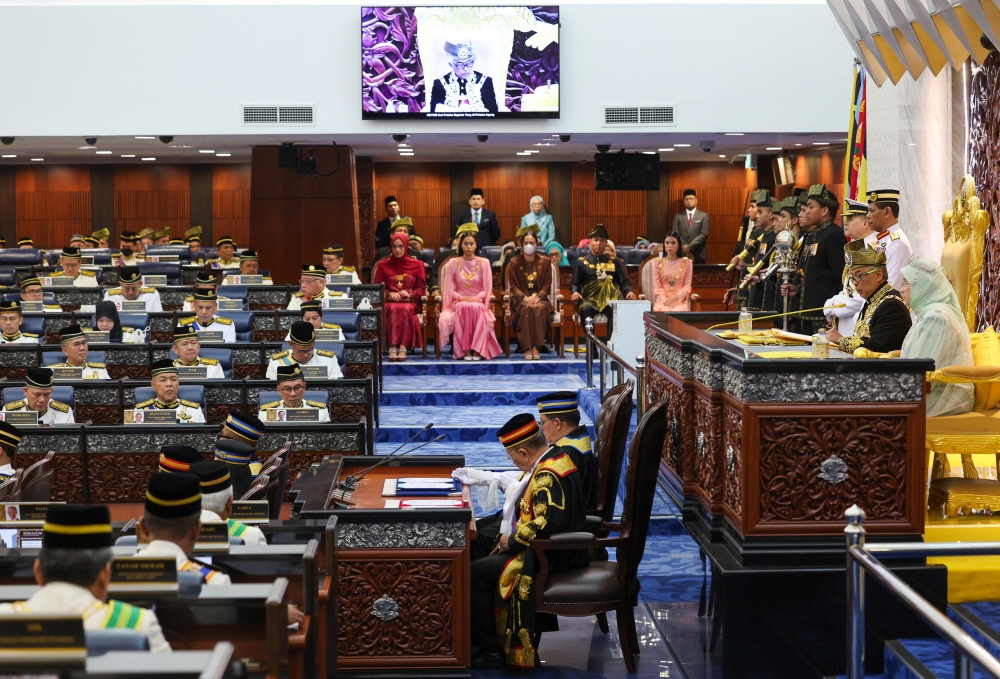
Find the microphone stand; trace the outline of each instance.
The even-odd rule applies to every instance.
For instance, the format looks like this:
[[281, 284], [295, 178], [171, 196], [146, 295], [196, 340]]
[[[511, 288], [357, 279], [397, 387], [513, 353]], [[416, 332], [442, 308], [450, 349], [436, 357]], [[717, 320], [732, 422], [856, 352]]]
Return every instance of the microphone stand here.
[[398, 459], [421, 448], [444, 439], [446, 435], [442, 434], [434, 439], [422, 443], [414, 448], [397, 455], [398, 449], [391, 454], [386, 456], [377, 463], [355, 475], [350, 476], [338, 485], [337, 489], [331, 493], [331, 497], [336, 500], [351, 501], [351, 492], [355, 489], [357, 484], [370, 472], [376, 468], [389, 462], [393, 459]]
[[[348, 477], [338, 484], [338, 488], [345, 490], [352, 490], [356, 482], [367, 473], [384, 462], [384, 458], [383, 460], [361, 471], [358, 476], [352, 475]], [[420, 435], [433, 427], [433, 423], [429, 423], [393, 451], [385, 459], [391, 458], [404, 447]], [[434, 440], [440, 440], [440, 437]]]

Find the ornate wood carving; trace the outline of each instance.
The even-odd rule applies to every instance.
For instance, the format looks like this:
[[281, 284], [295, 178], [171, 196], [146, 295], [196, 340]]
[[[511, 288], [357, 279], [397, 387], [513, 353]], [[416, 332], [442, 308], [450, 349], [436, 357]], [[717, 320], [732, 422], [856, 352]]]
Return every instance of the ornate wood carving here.
[[367, 330], [363, 329], [359, 331], [359, 341], [374, 341], [378, 339], [378, 334], [376, 330]]
[[96, 424], [122, 424], [123, 416], [123, 411], [121, 407], [110, 405], [85, 405], [77, 404], [74, 409], [75, 418], [77, 422], [84, 422], [89, 420]]
[[348, 364], [343, 367], [346, 377], [352, 379], [365, 379], [370, 374], [374, 374], [374, 367], [370, 364]]
[[725, 504], [732, 510], [738, 519], [743, 515], [743, 465], [741, 445], [742, 425], [743, 427], [741, 412], [730, 406], [724, 406], [723, 411], [724, 497]]
[[[820, 521], [842, 522], [843, 511], [856, 503], [867, 513], [869, 521], [900, 521], [906, 519], [907, 479], [907, 439], [908, 417], [901, 415], [882, 415], [877, 417], [801, 416], [793, 417], [761, 417], [759, 425], [759, 485], [761, 522]], [[829, 474], [831, 469], [842, 469], [847, 478], [834, 483], [821, 477], [823, 473], [837, 480], [838, 476]], [[846, 464], [842, 468], [836, 461], [830, 462], [834, 457]]]
[[152, 341], [156, 342], [169, 343], [173, 342], [172, 331], [151, 331]]
[[283, 342], [288, 333], [288, 329], [279, 328], [269, 330], [255, 329], [254, 333], [256, 341], [275, 342]]
[[725, 271], [725, 266], [715, 265], [702, 266], [696, 265], [692, 273], [692, 283], [693, 287], [712, 287], [723, 286], [727, 287], [731, 284], [732, 273]]
[[375, 249], [373, 236], [377, 220], [375, 216], [375, 192], [367, 190], [358, 190], [358, 212], [360, 229], [359, 234], [359, 245], [361, 256], [361, 266], [368, 267], [372, 266]]
[[[91, 502], [99, 503], [118, 502], [144, 502], [147, 480], [157, 468], [159, 456], [154, 453], [115, 453], [88, 456]], [[55, 477], [51, 488], [50, 501], [63, 501], [71, 503], [82, 503], [84, 499], [82, 486], [83, 470], [82, 460], [80, 454], [58, 454], [55, 459]], [[43, 455], [19, 455], [14, 458], [14, 468], [26, 468], [43, 457]]]
[[1000, 277], [1000, 166], [1000, 55], [992, 51], [985, 61], [974, 74], [971, 80], [969, 94], [969, 173], [974, 177], [981, 206], [990, 216], [990, 225], [987, 232], [982, 272], [982, 282], [977, 314], [979, 329], [1000, 323], [1000, 287], [994, 284]]
[[713, 402], [703, 394], [695, 393], [694, 398], [694, 479], [699, 497], [708, 510], [717, 510], [716, 504], [722, 501], [722, 460], [720, 460], [721, 442], [721, 404]]
[[22, 381], [26, 378], [28, 367], [18, 367], [4, 366], [0, 368], [0, 376], [4, 377], [12, 381], [18, 380]]
[[230, 410], [241, 407], [239, 404], [209, 404], [207, 406], [206, 419], [208, 423], [221, 423], [225, 421], [229, 414]]
[[111, 378], [116, 380], [121, 379], [123, 380], [134, 379], [150, 380], [150, 369], [149, 365], [114, 365], [108, 364], [107, 370]]
[[368, 408], [367, 404], [341, 404], [333, 403], [329, 407], [332, 422], [358, 422], [363, 417], [368, 417], [367, 412]]
[[258, 364], [239, 364], [233, 366], [233, 378], [238, 380], [243, 378], [260, 379], [263, 377], [260, 365]]

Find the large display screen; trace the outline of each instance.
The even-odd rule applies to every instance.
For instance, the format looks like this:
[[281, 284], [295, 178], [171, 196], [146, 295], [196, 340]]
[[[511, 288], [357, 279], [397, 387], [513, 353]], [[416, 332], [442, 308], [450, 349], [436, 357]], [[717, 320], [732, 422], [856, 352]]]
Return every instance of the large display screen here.
[[559, 7], [362, 7], [362, 97], [363, 119], [414, 118], [559, 118]]

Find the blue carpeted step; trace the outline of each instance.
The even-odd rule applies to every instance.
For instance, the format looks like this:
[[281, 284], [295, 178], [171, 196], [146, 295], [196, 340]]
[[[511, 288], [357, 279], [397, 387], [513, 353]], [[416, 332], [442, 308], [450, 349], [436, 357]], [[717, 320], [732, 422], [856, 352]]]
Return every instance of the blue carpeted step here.
[[[507, 456], [503, 448], [495, 438], [493, 442], [465, 441], [443, 441], [429, 444], [416, 451], [415, 455], [460, 455], [465, 457], [465, 466], [471, 466], [487, 468], [496, 471], [503, 471], [515, 469], [513, 465]], [[399, 442], [384, 442], [376, 444], [376, 455], [389, 455], [403, 442]], [[413, 445], [430, 438], [425, 435], [417, 439]]]
[[[480, 407], [464, 406], [393, 406], [380, 408], [380, 424], [376, 436], [376, 441], [382, 443], [395, 441], [400, 443], [419, 431], [424, 423], [433, 422], [435, 426], [418, 440], [429, 440], [443, 434], [447, 441], [480, 441], [492, 444], [496, 442], [496, 432], [515, 414], [526, 412], [525, 405]], [[580, 422], [585, 425], [592, 425], [589, 417], [584, 416]]]
[[452, 375], [517, 375], [578, 374], [586, 367], [583, 360], [557, 359], [534, 361], [496, 359], [489, 361], [456, 361], [451, 359], [433, 360], [408, 360], [402, 363], [383, 362], [383, 375], [388, 376], [402, 375], [407, 376]]
[[379, 406], [515, 406], [520, 405], [534, 407], [537, 398], [553, 391], [578, 391], [584, 387], [584, 383], [578, 375], [558, 373], [541, 375], [515, 375], [467, 376], [445, 375], [410, 376], [385, 376]]
[[1000, 601], [986, 601], [984, 602], [970, 602], [950, 605], [947, 612], [948, 616], [987, 649], [995, 658], [1000, 659]]
[[[886, 679], [955, 679], [955, 658], [953, 648], [949, 642], [939, 638], [928, 638], [926, 639], [903, 639], [886, 642], [884, 653], [884, 667]], [[987, 679], [987, 675], [977, 668], [972, 676], [976, 679]]]

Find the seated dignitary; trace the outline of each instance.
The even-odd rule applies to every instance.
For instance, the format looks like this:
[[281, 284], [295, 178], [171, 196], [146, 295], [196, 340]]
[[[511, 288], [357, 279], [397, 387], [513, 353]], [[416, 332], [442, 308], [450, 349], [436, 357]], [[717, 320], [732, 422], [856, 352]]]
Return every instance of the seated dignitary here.
[[593, 453], [591, 438], [586, 427], [580, 424], [581, 419], [576, 392], [564, 391], [551, 393], [536, 399], [540, 420], [540, 427], [547, 441], [551, 446], [559, 448], [570, 455], [581, 474], [580, 485], [584, 493], [584, 508], [589, 509], [597, 506], [598, 495], [598, 467], [596, 458]]
[[[185, 297], [185, 301], [182, 310], [191, 312], [195, 311], [194, 305], [195, 300], [193, 295], [201, 291], [212, 291], [217, 293], [218, 281], [214, 273], [202, 271], [198, 273], [193, 284], [193, 294], [189, 296]], [[217, 300], [224, 299], [228, 299], [217, 295]]]
[[178, 320], [178, 325], [188, 325], [193, 326], [195, 331], [217, 331], [222, 332], [222, 342], [228, 344], [236, 342], [235, 328], [232, 319], [223, 318], [216, 315], [218, 307], [217, 296], [215, 290], [202, 290], [194, 293], [194, 300], [193, 309], [196, 315]]
[[0, 605], [0, 615], [19, 614], [82, 615], [84, 630], [127, 629], [146, 635], [151, 652], [168, 652], [172, 649], [165, 640], [155, 612], [106, 598], [111, 580], [112, 544], [112, 527], [107, 506], [54, 504], [48, 507], [42, 535], [42, 545], [34, 565], [35, 580], [42, 588], [25, 601]]
[[30, 333], [23, 333], [19, 330], [23, 321], [20, 302], [13, 301], [0, 301], [0, 337], [0, 344], [37, 344], [39, 340], [39, 335]]
[[0, 482], [7, 481], [15, 472], [11, 463], [22, 438], [22, 433], [17, 427], [4, 421], [0, 421]]
[[[515, 522], [508, 533], [501, 533], [492, 554], [471, 564], [471, 634], [473, 667], [501, 667], [505, 665], [527, 669], [535, 668], [537, 660], [534, 647], [535, 595], [533, 587], [539, 564], [528, 543], [534, 539], [546, 539], [557, 533], [582, 531], [585, 525], [584, 500], [580, 474], [570, 455], [558, 448], [548, 446], [532, 415], [520, 414], [508, 421], [497, 433], [516, 467], [527, 475], [528, 480], [520, 497]], [[589, 564], [589, 552], [585, 550], [559, 550], [548, 555], [550, 573], [580, 568]]]
[[239, 268], [240, 258], [235, 256], [236, 248], [235, 241], [229, 236], [224, 236], [216, 240], [216, 247], [217, 257], [207, 261], [212, 268], [221, 269], [235, 269]]
[[303, 366], [325, 366], [327, 370], [327, 379], [339, 379], [343, 377], [336, 355], [331, 351], [319, 349], [315, 349], [315, 329], [312, 324], [304, 321], [299, 321], [292, 324], [288, 337], [289, 349], [272, 355], [266, 370], [265, 378], [273, 380], [277, 378], [277, 367], [282, 366], [289, 366], [297, 364]]
[[125, 266], [119, 268], [119, 287], [106, 290], [104, 296], [104, 300], [120, 303], [127, 301], [140, 301], [144, 303], [146, 312], [163, 312], [159, 291], [152, 287], [143, 287], [143, 277], [137, 266]]
[[200, 357], [201, 343], [192, 325], [182, 325], [173, 330], [173, 348], [178, 357], [172, 363], [178, 367], [206, 367], [206, 379], [225, 379], [225, 374], [218, 360]]
[[120, 236], [119, 253], [113, 256], [112, 263], [121, 266], [135, 266], [139, 262], [144, 261], [144, 257], [142, 253], [144, 249], [137, 233], [130, 231], [123, 231]]
[[837, 343], [840, 351], [851, 354], [861, 347], [873, 352], [886, 353], [899, 350], [911, 326], [910, 314], [900, 294], [889, 284], [884, 253], [876, 252], [862, 240], [849, 242], [844, 248], [846, 261], [855, 290], [865, 301], [857, 319], [853, 335], [844, 336], [836, 330], [827, 331], [829, 341]]
[[62, 312], [61, 306], [57, 304], [44, 304], [44, 300], [43, 289], [39, 278], [35, 277], [29, 277], [21, 280], [21, 302], [34, 302], [43, 303], [43, 308], [45, 312]]
[[[849, 272], [845, 266], [843, 290], [829, 299], [824, 304], [824, 313], [827, 319], [840, 334], [848, 336], [853, 334], [856, 317], [865, 301], [855, 290]], [[876, 239], [867, 222], [868, 204], [846, 199], [843, 213], [844, 233], [854, 241], [863, 241], [870, 246]]]
[[216, 440], [214, 451], [214, 458], [224, 462], [229, 465], [233, 486], [234, 496], [240, 498], [248, 491], [260, 470], [259, 464], [256, 472], [252, 472], [250, 466], [251, 460], [258, 459], [254, 448], [237, 440], [222, 438]]
[[303, 302], [314, 300], [321, 300], [333, 296], [326, 288], [326, 270], [321, 266], [311, 264], [302, 266], [300, 274], [300, 291], [293, 294], [286, 309], [291, 310], [299, 310]]
[[178, 572], [199, 572], [207, 585], [231, 585], [229, 576], [201, 563], [188, 558], [201, 533], [201, 520], [202, 498], [200, 480], [194, 474], [182, 472], [174, 473], [155, 472], [149, 479], [143, 515], [139, 521], [139, 534], [148, 536], [149, 545], [138, 552], [137, 557], [175, 557]]
[[[248, 249], [243, 251], [239, 258], [239, 276], [252, 276], [261, 275], [259, 272], [259, 257], [257, 251]], [[262, 285], [273, 285], [273, 279], [269, 276], [262, 276]], [[227, 280], [229, 279], [232, 274], [227, 274]]]
[[412, 219], [409, 217], [403, 217], [395, 221], [389, 235], [390, 244], [376, 250], [375, 262], [391, 255], [391, 241], [397, 235], [401, 235], [405, 237], [407, 244], [407, 254], [413, 255], [415, 251], [414, 245], [411, 241], [413, 235], [416, 235]]
[[328, 274], [349, 275], [352, 277], [351, 284], [360, 284], [361, 281], [354, 266], [344, 266], [343, 261], [344, 250], [342, 245], [338, 244], [335, 244], [324, 247], [322, 257], [322, 263], [325, 270]]
[[201, 522], [225, 521], [228, 525], [228, 532], [230, 536], [243, 539], [245, 545], [263, 545], [267, 544], [264, 534], [259, 528], [248, 526], [231, 518], [234, 496], [232, 480], [228, 463], [215, 460], [197, 462], [191, 465], [190, 472], [200, 479], [202, 498]]
[[282, 400], [261, 404], [257, 418], [271, 422], [278, 421], [276, 417], [278, 411], [285, 409], [318, 409], [318, 422], [330, 422], [329, 412], [326, 405], [320, 402], [305, 400], [304, 396], [307, 386], [299, 365], [294, 365], [281, 365], [276, 368], [277, 389]]
[[[952, 366], [973, 366], [974, 362], [970, 334], [957, 297], [941, 266], [930, 260], [913, 257], [902, 270], [903, 284], [900, 290], [903, 301], [911, 310], [916, 319], [903, 341], [900, 354], [901, 358], [933, 358], [937, 370]], [[956, 415], [972, 411], [975, 405], [975, 385], [968, 383], [950, 383], [932, 382], [926, 401], [926, 413], [928, 417]]]
[[192, 464], [206, 460], [194, 447], [185, 445], [168, 445], [161, 447], [158, 470], [162, 472], [170, 473], [183, 472], [189, 472]]
[[604, 226], [600, 224], [590, 231], [589, 251], [578, 258], [574, 269], [571, 287], [571, 299], [579, 303], [578, 312], [582, 323], [600, 314], [607, 316], [607, 336], [612, 334], [613, 318], [608, 304], [610, 300], [620, 299], [622, 295], [631, 300], [636, 298], [624, 267], [620, 265], [620, 260], [609, 258], [605, 252], [608, 234]]
[[25, 398], [4, 405], [3, 412], [20, 412], [33, 411], [38, 413], [38, 424], [70, 424], [76, 422], [73, 410], [69, 405], [52, 399], [53, 387], [53, 371], [49, 368], [29, 367], [25, 380], [25, 385], [22, 389]]
[[176, 422], [183, 424], [204, 424], [206, 420], [200, 405], [196, 402], [178, 399], [180, 381], [177, 368], [171, 360], [166, 359], [153, 362], [151, 366], [151, 372], [152, 378], [150, 383], [156, 395], [154, 398], [135, 404], [135, 410], [171, 410], [176, 412]]
[[88, 246], [85, 238], [80, 234], [73, 234], [70, 239], [69, 245], [72, 246], [78, 247], [82, 249]]
[[[322, 319], [322, 308], [321, 303], [317, 300], [311, 300], [313, 301], [303, 302], [300, 308], [302, 315], [301, 320], [310, 324], [316, 329], [338, 329], [340, 326], [330, 323], [324, 323]], [[285, 336], [285, 341], [289, 341], [290, 337], [290, 332]]]
[[256, 453], [256, 447], [266, 428], [260, 419], [250, 414], [239, 411], [230, 411], [220, 431], [218, 438], [223, 439], [229, 439], [249, 446], [253, 453], [248, 463], [252, 477], [256, 478], [262, 468], [262, 464]]
[[116, 343], [142, 344], [146, 342], [148, 328], [134, 328], [122, 326], [117, 308], [114, 302], [108, 301], [101, 301], [95, 307], [95, 330], [109, 332], [109, 342]]
[[200, 226], [195, 226], [186, 230], [183, 242], [188, 245], [192, 253], [198, 252], [202, 252], [202, 246], [201, 239], [203, 232], [203, 228]]
[[70, 325], [59, 329], [59, 339], [62, 351], [66, 357], [66, 361], [48, 366], [52, 368], [63, 367], [82, 368], [82, 379], [111, 379], [104, 363], [88, 362], [89, 348], [87, 338], [79, 325]]
[[73, 279], [73, 287], [95, 288], [99, 286], [95, 272], [91, 270], [81, 270], [81, 252], [79, 247], [63, 247], [60, 258], [61, 271], [52, 273], [52, 277], [60, 277], [64, 276]]
[[92, 247], [105, 249], [109, 248], [109, 239], [111, 235], [109, 228], [103, 228], [91, 233], [90, 240], [87, 242], [97, 242]]

